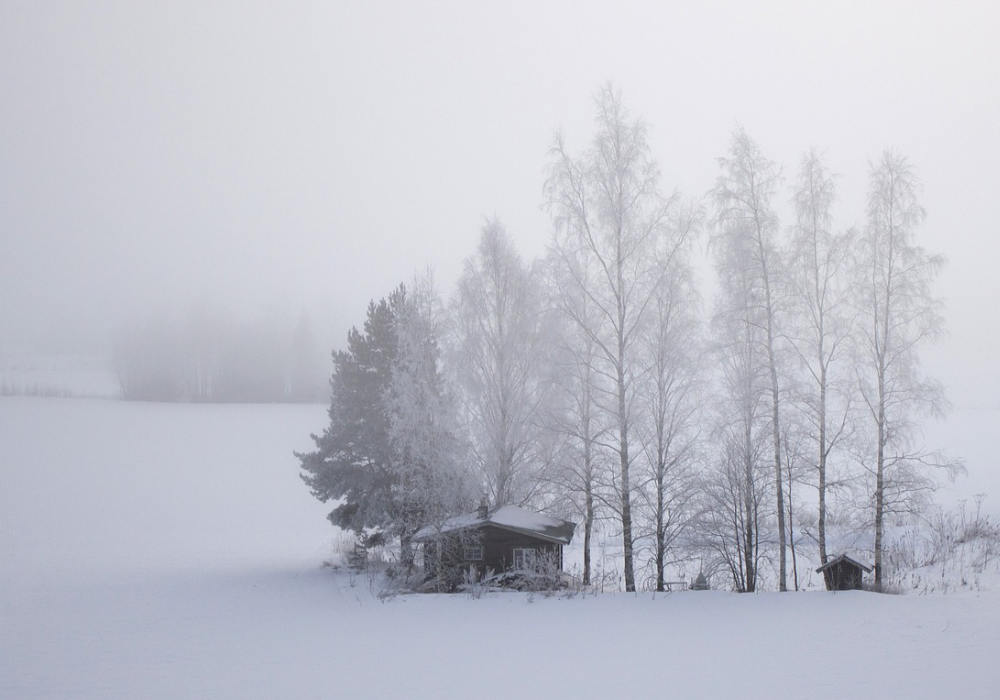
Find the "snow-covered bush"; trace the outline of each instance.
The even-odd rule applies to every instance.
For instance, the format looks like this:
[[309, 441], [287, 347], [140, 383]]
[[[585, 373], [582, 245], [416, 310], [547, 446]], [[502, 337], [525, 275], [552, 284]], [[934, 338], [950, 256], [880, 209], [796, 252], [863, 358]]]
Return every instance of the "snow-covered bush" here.
[[956, 509], [948, 511], [939, 508], [926, 517], [909, 519], [904, 525], [893, 530], [887, 539], [886, 558], [886, 580], [889, 585], [919, 592], [942, 592], [969, 587], [978, 589], [982, 586], [984, 574], [997, 568], [1000, 551], [1000, 524], [982, 510], [983, 496], [977, 496], [973, 510], [963, 500]]

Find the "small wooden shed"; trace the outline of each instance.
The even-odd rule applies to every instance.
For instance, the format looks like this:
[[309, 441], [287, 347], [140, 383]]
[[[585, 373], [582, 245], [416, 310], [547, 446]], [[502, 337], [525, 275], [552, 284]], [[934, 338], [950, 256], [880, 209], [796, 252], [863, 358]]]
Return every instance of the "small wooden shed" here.
[[845, 554], [840, 555], [827, 561], [824, 565], [815, 570], [823, 573], [827, 590], [833, 591], [852, 590], [862, 589], [863, 573], [872, 571], [872, 567], [866, 565], [851, 558]]
[[488, 572], [527, 571], [543, 565], [557, 572], [562, 570], [563, 560], [562, 548], [571, 542], [575, 527], [574, 523], [510, 505], [490, 510], [483, 506], [476, 512], [453, 517], [438, 526], [425, 527], [413, 537], [413, 542], [423, 544], [425, 570], [429, 574], [438, 572], [440, 567], [460, 571], [476, 570], [480, 578]]

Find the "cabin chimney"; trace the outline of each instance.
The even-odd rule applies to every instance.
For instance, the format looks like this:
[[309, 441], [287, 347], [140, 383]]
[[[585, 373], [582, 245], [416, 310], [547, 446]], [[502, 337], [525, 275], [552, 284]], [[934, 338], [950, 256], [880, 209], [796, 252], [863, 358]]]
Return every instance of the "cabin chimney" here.
[[477, 517], [480, 519], [486, 519], [488, 515], [488, 506], [486, 500], [482, 499], [478, 507], [477, 512]]

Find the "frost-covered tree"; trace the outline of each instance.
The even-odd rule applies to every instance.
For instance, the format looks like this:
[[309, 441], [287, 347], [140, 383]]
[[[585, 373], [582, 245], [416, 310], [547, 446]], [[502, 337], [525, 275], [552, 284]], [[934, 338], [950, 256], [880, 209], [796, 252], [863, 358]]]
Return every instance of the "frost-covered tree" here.
[[395, 532], [400, 538], [402, 562], [407, 566], [412, 563], [410, 539], [421, 527], [438, 523], [471, 505], [474, 491], [466, 468], [467, 446], [460, 437], [454, 395], [443, 374], [440, 345], [442, 321], [441, 305], [429, 275], [415, 280], [397, 312], [396, 326], [397, 352], [386, 396], [389, 421], [388, 430], [395, 473], [392, 497]]
[[390, 414], [386, 400], [391, 383], [398, 350], [397, 322], [406, 302], [406, 290], [401, 285], [386, 299], [369, 304], [363, 329], [352, 328], [347, 337], [347, 348], [333, 353], [333, 373], [330, 381], [331, 403], [328, 412], [329, 424], [321, 435], [311, 435], [317, 447], [313, 452], [295, 454], [301, 461], [302, 477], [315, 497], [324, 502], [332, 500], [339, 502], [328, 516], [333, 525], [359, 533], [369, 529], [388, 531], [393, 528], [395, 513], [393, 498], [398, 482], [390, 433]]
[[734, 237], [727, 244], [716, 249], [720, 286], [713, 323], [717, 347], [713, 358], [718, 363], [721, 394], [712, 402], [716, 413], [713, 435], [713, 467], [703, 479], [703, 514], [699, 520], [700, 536], [705, 546], [717, 555], [731, 575], [737, 591], [753, 592], [758, 586], [762, 531], [768, 521], [761, 509], [766, 488], [772, 483], [767, 474], [765, 453], [770, 433], [769, 413], [770, 379], [766, 357], [766, 323], [754, 243], [749, 237]]
[[624, 555], [625, 590], [635, 591], [632, 508], [634, 485], [631, 470], [636, 451], [633, 429], [637, 376], [641, 371], [638, 354], [639, 337], [663, 269], [660, 263], [683, 245], [670, 223], [673, 199], [664, 197], [659, 188], [659, 167], [651, 155], [645, 123], [630, 116], [617, 91], [607, 84], [596, 94], [596, 133], [589, 149], [578, 157], [571, 156], [560, 136], [551, 149], [550, 173], [545, 187], [546, 199], [557, 228], [552, 247], [572, 285], [585, 295], [596, 311], [593, 316], [573, 318], [596, 348], [595, 368], [607, 379], [608, 391], [595, 397], [598, 405], [613, 420], [617, 470], [610, 484], [618, 497], [608, 503], [620, 518]]
[[304, 480], [318, 499], [340, 501], [328, 517], [334, 525], [370, 537], [399, 538], [404, 565], [411, 562], [410, 538], [420, 527], [442, 519], [471, 502], [464, 462], [465, 447], [459, 438], [453, 400], [442, 372], [439, 344], [440, 315], [435, 312], [436, 298], [428, 281], [418, 280], [411, 294], [401, 284], [388, 298], [369, 305], [363, 330], [351, 329], [346, 350], [335, 351], [331, 389], [330, 422], [322, 435], [313, 435], [317, 450], [299, 454]]
[[[687, 529], [696, 511], [693, 496], [698, 433], [697, 416], [700, 402], [698, 392], [700, 345], [697, 324], [698, 299], [694, 286], [690, 264], [685, 256], [677, 256], [664, 263], [665, 274], [659, 280], [650, 309], [650, 318], [642, 336], [642, 361], [645, 366], [640, 391], [643, 408], [643, 448], [647, 461], [639, 493], [648, 532], [651, 528], [652, 555], [657, 591], [663, 591], [669, 552]], [[680, 225], [690, 229], [697, 220], [689, 216]]]
[[[583, 585], [590, 585], [592, 569], [591, 555], [593, 530], [598, 511], [598, 475], [601, 470], [601, 442], [607, 432], [606, 421], [596, 402], [596, 395], [603, 390], [602, 382], [606, 381], [596, 368], [597, 348], [591, 336], [581, 329], [592, 327], [595, 308], [582, 289], [566, 271], [556, 255], [549, 255], [546, 275], [550, 285], [547, 297], [557, 312], [553, 315], [554, 339], [552, 346], [553, 400], [545, 420], [546, 429], [564, 438], [558, 466], [552, 473], [555, 486], [575, 503], [576, 511], [583, 519]], [[586, 268], [578, 265], [574, 268], [586, 275]]]
[[532, 500], [541, 482], [534, 473], [545, 460], [540, 453], [538, 409], [544, 398], [545, 386], [540, 379], [543, 327], [539, 286], [528, 266], [524, 264], [500, 222], [494, 219], [484, 225], [476, 255], [466, 260], [453, 305], [455, 351], [454, 364], [464, 396], [464, 408], [471, 433], [474, 459], [480, 470], [486, 491], [494, 505], [523, 504]]
[[802, 158], [793, 198], [796, 216], [789, 249], [789, 337], [804, 374], [804, 387], [798, 394], [797, 404], [803, 417], [803, 425], [811, 450], [818, 495], [817, 534], [820, 561], [825, 563], [827, 558], [826, 532], [829, 467], [831, 453], [848, 431], [851, 393], [847, 371], [853, 322], [851, 302], [850, 258], [854, 237], [852, 232], [834, 233], [831, 209], [835, 198], [835, 180], [814, 149]]
[[750, 256], [754, 278], [751, 286], [753, 303], [759, 307], [755, 322], [762, 327], [763, 360], [770, 379], [770, 418], [772, 443], [778, 536], [779, 574], [779, 590], [786, 591], [786, 537], [782, 471], [779, 372], [776, 346], [779, 335], [777, 308], [781, 269], [777, 245], [778, 219], [771, 203], [780, 178], [779, 167], [763, 155], [758, 145], [740, 128], [733, 135], [728, 155], [719, 159], [721, 172], [712, 191], [719, 246], [737, 247]]
[[944, 261], [940, 256], [931, 255], [915, 242], [916, 230], [926, 215], [918, 199], [919, 183], [907, 158], [888, 150], [871, 169], [868, 199], [868, 222], [860, 242], [856, 286], [860, 319], [861, 362], [858, 373], [861, 394], [868, 413], [874, 447], [861, 460], [873, 479], [875, 585], [880, 586], [884, 580], [883, 561], [884, 520], [887, 513], [912, 510], [934, 486], [924, 467], [931, 465], [957, 469], [960, 465], [945, 461], [940, 454], [924, 450], [914, 442], [914, 419], [920, 410], [939, 414], [945, 406], [942, 385], [919, 374], [919, 348], [942, 331], [941, 303], [933, 294], [932, 285]]
[[740, 592], [753, 592], [757, 590], [762, 556], [761, 537], [766, 527], [766, 505], [768, 480], [763, 468], [763, 452], [767, 447], [767, 435], [752, 431], [747, 435], [740, 430], [747, 426], [742, 423], [731, 423], [723, 426], [713, 437], [712, 464], [703, 477], [699, 494], [701, 505], [695, 525], [697, 532], [694, 540], [713, 557], [706, 565], [709, 572], [723, 568], [731, 577], [734, 589]]

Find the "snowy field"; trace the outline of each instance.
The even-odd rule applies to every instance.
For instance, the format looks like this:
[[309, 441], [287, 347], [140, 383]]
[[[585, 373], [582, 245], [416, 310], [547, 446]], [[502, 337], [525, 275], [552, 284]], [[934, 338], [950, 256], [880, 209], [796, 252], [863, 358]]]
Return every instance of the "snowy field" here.
[[25, 351], [0, 350], [0, 394], [7, 396], [16, 395], [107, 398], [119, 398], [121, 390], [118, 378], [106, 359], [94, 356], [66, 354], [41, 356]]
[[721, 592], [558, 597], [518, 594], [398, 596], [382, 600], [365, 576], [352, 577], [320, 567], [332, 553], [334, 538], [322, 505], [313, 500], [298, 479], [292, 450], [309, 448], [308, 432], [322, 429], [326, 414], [321, 406], [157, 405], [94, 400], [4, 398], [0, 400], [0, 698], [210, 698], [667, 697], [814, 698], [853, 697], [996, 698], [996, 664], [1000, 654], [1000, 594], [996, 590], [939, 595], [882, 596], [860, 592], [738, 595]]

